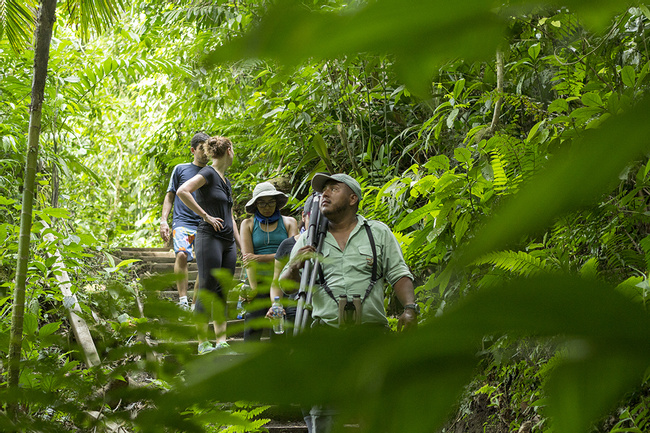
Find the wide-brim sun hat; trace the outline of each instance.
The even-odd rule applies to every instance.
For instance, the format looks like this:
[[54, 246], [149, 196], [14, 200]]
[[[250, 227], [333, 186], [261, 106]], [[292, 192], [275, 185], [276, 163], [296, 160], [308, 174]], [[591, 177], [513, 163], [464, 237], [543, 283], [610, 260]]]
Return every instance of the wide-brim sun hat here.
[[253, 191], [253, 195], [251, 199], [247, 202], [245, 206], [246, 212], [251, 214], [255, 213], [256, 207], [255, 203], [259, 198], [264, 197], [276, 197], [276, 210], [282, 209], [286, 204], [288, 200], [288, 196], [282, 192], [277, 190], [274, 185], [269, 182], [263, 182], [256, 185]]
[[313, 190], [318, 192], [322, 192], [326, 182], [330, 180], [342, 183], [348, 186], [359, 199], [360, 201], [362, 198], [362, 193], [360, 184], [355, 179], [348, 175], [343, 173], [339, 173], [331, 175], [324, 173], [317, 173], [312, 179], [311, 183]]

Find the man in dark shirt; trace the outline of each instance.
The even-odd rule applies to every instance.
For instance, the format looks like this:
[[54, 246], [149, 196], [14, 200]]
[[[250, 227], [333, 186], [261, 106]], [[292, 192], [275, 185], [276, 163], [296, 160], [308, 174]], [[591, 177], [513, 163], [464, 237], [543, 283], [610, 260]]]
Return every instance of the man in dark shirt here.
[[194, 259], [193, 247], [197, 228], [202, 219], [192, 211], [176, 196], [176, 192], [180, 186], [199, 172], [201, 168], [206, 166], [208, 159], [201, 145], [210, 138], [206, 133], [196, 133], [191, 141], [191, 151], [194, 160], [190, 163], [180, 164], [174, 167], [169, 183], [163, 204], [162, 215], [160, 225], [160, 233], [163, 240], [168, 243], [170, 236], [170, 228], [168, 224], [168, 218], [173, 206], [172, 228], [171, 232], [174, 250], [176, 256], [174, 270], [175, 274], [180, 274], [184, 277], [176, 281], [179, 295], [179, 306], [184, 309], [190, 309], [187, 297], [188, 281], [188, 262]]

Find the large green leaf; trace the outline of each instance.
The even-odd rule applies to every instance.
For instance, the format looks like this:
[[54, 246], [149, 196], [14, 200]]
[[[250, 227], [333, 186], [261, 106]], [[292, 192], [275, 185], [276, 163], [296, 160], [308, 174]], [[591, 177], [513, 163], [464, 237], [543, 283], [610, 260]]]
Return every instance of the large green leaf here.
[[[520, 280], [507, 286], [477, 294], [415, 332], [398, 335], [386, 335], [366, 329], [358, 329], [349, 332], [314, 330], [311, 334], [277, 344], [250, 349], [249, 355], [236, 358], [215, 355], [201, 358], [186, 368], [185, 382], [168, 394], [155, 411], [140, 415], [151, 432], [166, 424], [181, 407], [210, 399], [224, 400], [243, 399], [274, 403], [329, 404], [341, 409], [343, 417], [349, 416], [364, 420], [366, 432], [408, 431], [414, 433], [433, 431], [443, 423], [457, 397], [471, 377], [477, 361], [474, 355], [483, 335], [507, 333], [542, 337], [562, 335], [583, 351], [568, 359], [549, 386], [550, 400], [548, 404], [557, 426], [574, 426], [573, 432], [585, 431], [585, 424], [600, 415], [628, 389], [641, 381], [644, 368], [650, 364], [650, 318], [640, 308], [610, 287], [596, 282], [563, 276]], [[577, 393], [574, 385], [586, 381], [594, 385]], [[624, 373], [609, 374], [613, 366]], [[587, 368], [572, 368], [578, 361]], [[603, 376], [608, 376], [606, 383], [598, 385]]]
[[320, 134], [315, 134], [312, 141], [312, 145], [316, 152], [323, 162], [327, 166], [329, 173], [334, 173], [335, 171], [329, 156], [328, 148], [326, 143]]
[[431, 202], [415, 210], [404, 217], [395, 228], [395, 231], [401, 231], [425, 219], [428, 214], [433, 211], [440, 206], [439, 203]]
[[548, 167], [528, 184], [521, 188], [520, 192], [497, 211], [494, 216], [480, 231], [465, 250], [462, 263], [467, 263], [488, 252], [505, 248], [509, 244], [517, 241], [524, 235], [538, 232], [546, 228], [559, 216], [595, 203], [618, 182], [618, 177], [628, 163], [650, 150], [646, 118], [650, 105], [650, 99], [647, 98], [631, 111], [619, 117], [608, 119], [599, 130], [587, 130], [579, 141], [566, 146], [570, 148], [554, 156]]
[[403, 78], [413, 86], [423, 89], [422, 83], [428, 78], [435, 63], [459, 56], [491, 55], [499, 42], [505, 26], [492, 12], [490, 2], [470, 1], [471, 5], [460, 8], [452, 3], [440, 1], [417, 1], [385, 0], [373, 3], [354, 14], [345, 14], [310, 12], [297, 1], [281, 1], [270, 9], [260, 24], [244, 37], [235, 40], [224, 48], [216, 50], [207, 56], [208, 63], [245, 57], [270, 57], [293, 65], [311, 57], [329, 58], [344, 55], [355, 55], [360, 52], [378, 52], [394, 54], [398, 60], [398, 68]]
[[[459, 57], [470, 59], [493, 57], [497, 47], [502, 41], [509, 23], [505, 18], [508, 12], [501, 1], [465, 0], [462, 5], [442, 0], [381, 0], [373, 2], [355, 12], [337, 13], [310, 12], [300, 1], [282, 0], [270, 8], [259, 25], [245, 35], [207, 55], [207, 63], [251, 57], [275, 58], [284, 63], [295, 64], [312, 57], [327, 58], [369, 52], [391, 53], [396, 57], [396, 68], [405, 82], [415, 91], [426, 95], [430, 76], [442, 62]], [[600, 3], [597, 9], [590, 2], [583, 0], [568, 0], [548, 2], [561, 6], [570, 6], [580, 13], [587, 22], [602, 27], [621, 6], [619, 1], [610, 0]], [[531, 1], [510, 2], [517, 12], [539, 5]]]

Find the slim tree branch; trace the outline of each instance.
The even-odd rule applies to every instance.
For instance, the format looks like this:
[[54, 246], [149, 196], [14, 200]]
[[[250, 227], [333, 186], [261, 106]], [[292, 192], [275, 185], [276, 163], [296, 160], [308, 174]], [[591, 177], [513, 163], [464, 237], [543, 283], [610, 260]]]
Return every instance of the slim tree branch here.
[[492, 121], [489, 130], [490, 135], [494, 134], [495, 130], [496, 130], [501, 113], [503, 99], [502, 95], [503, 93], [504, 69], [504, 65], [503, 52], [498, 48], [496, 55], [497, 88], [497, 97], [494, 110]]
[[[30, 237], [37, 161], [41, 128], [42, 106], [46, 81], [50, 46], [57, 2], [56, 0], [43, 0], [39, 10], [35, 35], [35, 47], [34, 70], [31, 98], [26, 167], [25, 174], [19, 237], [18, 256], [14, 294], [9, 354], [8, 387], [13, 388], [18, 388], [20, 369], [26, 285], [26, 277], [29, 257]], [[10, 413], [15, 413], [14, 408], [10, 408]]]

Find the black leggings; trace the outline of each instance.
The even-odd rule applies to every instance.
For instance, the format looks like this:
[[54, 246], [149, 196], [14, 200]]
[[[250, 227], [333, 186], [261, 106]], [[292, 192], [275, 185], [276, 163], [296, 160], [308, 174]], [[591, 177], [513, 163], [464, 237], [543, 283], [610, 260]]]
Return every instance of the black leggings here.
[[[237, 255], [237, 249], [234, 241], [226, 241], [198, 230], [195, 241], [195, 250], [196, 260], [198, 267], [200, 291], [204, 290], [209, 292], [222, 300], [224, 307], [224, 314], [227, 319], [227, 295], [218, 280], [212, 274], [212, 270], [222, 268], [230, 271], [231, 276], [234, 274], [236, 265]], [[195, 312], [200, 313], [206, 313], [206, 307], [213, 307], [209, 305], [204, 306], [200, 292], [195, 307]], [[208, 313], [212, 314], [212, 308], [209, 308]]]

